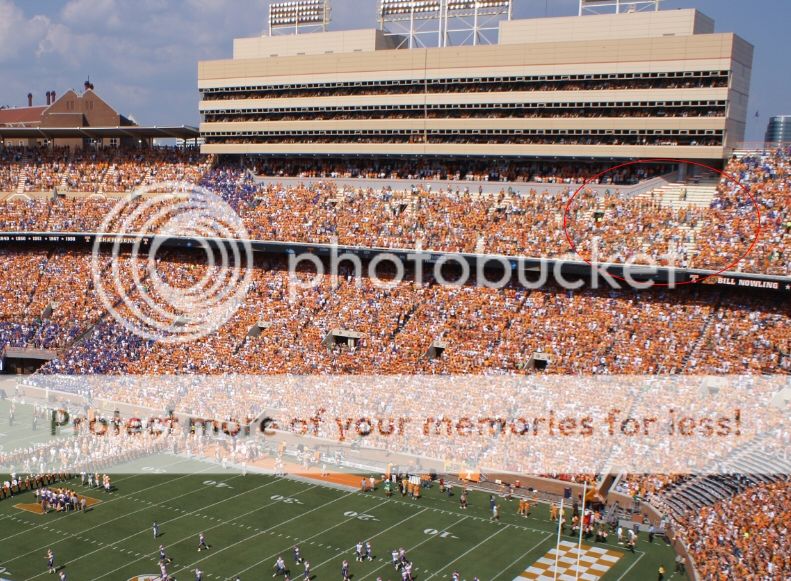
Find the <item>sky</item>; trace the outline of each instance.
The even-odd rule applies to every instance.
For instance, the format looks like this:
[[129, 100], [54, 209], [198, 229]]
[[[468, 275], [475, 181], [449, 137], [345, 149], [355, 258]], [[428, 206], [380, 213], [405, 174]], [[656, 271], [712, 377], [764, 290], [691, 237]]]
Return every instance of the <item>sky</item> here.
[[[25, 106], [28, 92], [34, 93], [34, 104], [45, 104], [45, 91], [54, 90], [60, 95], [69, 88], [79, 88], [89, 76], [97, 92], [121, 113], [147, 125], [194, 125], [198, 124], [197, 61], [232, 57], [232, 38], [259, 35], [265, 31], [268, 0], [0, 0], [0, 105]], [[696, 8], [714, 19], [717, 32], [735, 32], [755, 46], [747, 135], [749, 141], [761, 141], [770, 115], [791, 114], [791, 61], [788, 57], [788, 24], [791, 20], [791, 0], [664, 0], [663, 9]], [[331, 30], [375, 27], [377, 0], [331, 0], [332, 12]], [[578, 0], [514, 0], [514, 18], [576, 15]]]

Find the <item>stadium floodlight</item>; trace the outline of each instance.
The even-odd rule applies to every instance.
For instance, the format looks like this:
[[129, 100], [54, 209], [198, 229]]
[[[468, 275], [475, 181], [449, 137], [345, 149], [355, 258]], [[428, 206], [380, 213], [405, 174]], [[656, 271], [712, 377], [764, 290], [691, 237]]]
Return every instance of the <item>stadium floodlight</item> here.
[[[401, 41], [400, 47], [408, 44], [409, 49], [415, 46], [427, 46], [423, 39], [427, 36], [437, 38], [437, 46], [447, 46], [451, 44], [464, 44], [493, 43], [492, 37], [499, 29], [499, 20], [504, 17], [511, 20], [512, 0], [380, 0], [378, 16], [380, 27], [388, 36], [400, 37]], [[453, 42], [457, 38], [461, 38], [461, 42]]]
[[579, 7], [579, 16], [585, 15], [632, 12], [651, 10], [658, 11], [663, 0], [580, 0]]
[[463, 10], [473, 10], [477, 8], [481, 9], [490, 8], [507, 7], [511, 4], [511, 0], [448, 0], [447, 4], [450, 11]]
[[270, 37], [275, 30], [292, 29], [296, 35], [307, 26], [312, 29], [326, 30], [330, 13], [329, 0], [294, 0], [285, 2], [274, 2], [269, 4], [269, 15], [268, 20]]
[[435, 13], [439, 14], [441, 4], [439, 0], [381, 0], [379, 10], [379, 19], [395, 16], [407, 15], [415, 13]]

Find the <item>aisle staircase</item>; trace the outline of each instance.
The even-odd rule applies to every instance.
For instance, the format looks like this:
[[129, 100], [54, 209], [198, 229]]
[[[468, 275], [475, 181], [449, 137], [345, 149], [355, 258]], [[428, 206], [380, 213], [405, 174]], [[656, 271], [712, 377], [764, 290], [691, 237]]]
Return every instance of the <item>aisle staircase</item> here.
[[697, 336], [692, 343], [680, 363], [679, 367], [672, 370], [673, 374], [682, 374], [691, 372], [689, 368], [692, 363], [693, 367], [692, 372], [696, 363], [698, 354], [708, 337], [709, 330], [717, 319], [724, 295], [721, 291], [717, 297], [713, 307], [707, 316]]
[[[686, 208], [706, 208], [710, 206], [717, 193], [718, 180], [714, 179], [697, 182], [672, 182], [653, 190], [638, 194], [637, 199], [645, 200], [662, 207], [669, 207], [675, 210], [680, 210]], [[697, 247], [697, 239], [703, 224], [692, 226], [680, 223], [679, 229], [683, 238], [682, 246], [684, 253], [688, 256], [693, 256]], [[645, 244], [644, 251], [648, 248], [649, 244]]]
[[28, 177], [25, 169], [30, 167], [33, 161], [33, 159], [29, 151], [26, 150], [17, 165], [18, 169], [18, 179], [16, 191], [17, 194], [25, 194], [28, 182]]
[[17, 194], [24, 194], [26, 190], [27, 178], [26, 174], [21, 173], [18, 180], [16, 191]]
[[702, 208], [709, 207], [716, 194], [718, 182], [717, 180], [707, 180], [696, 183], [672, 182], [653, 190], [639, 194], [637, 198], [652, 201], [662, 206], [677, 209], [689, 207], [697, 207]]

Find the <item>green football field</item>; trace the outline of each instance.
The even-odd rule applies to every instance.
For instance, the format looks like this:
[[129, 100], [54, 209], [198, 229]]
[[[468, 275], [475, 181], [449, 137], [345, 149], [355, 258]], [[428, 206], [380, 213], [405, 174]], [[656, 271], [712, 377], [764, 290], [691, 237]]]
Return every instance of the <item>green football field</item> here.
[[[472, 493], [468, 511], [459, 509], [457, 497], [447, 498], [434, 487], [418, 500], [395, 496], [388, 500], [381, 491], [365, 494], [304, 481], [261, 475], [217, 474], [217, 467], [180, 458], [159, 456], [128, 465], [132, 474], [114, 476], [115, 492], [106, 493], [81, 487], [77, 478], [72, 482], [79, 492], [103, 501], [85, 513], [54, 513], [39, 515], [16, 508], [15, 504], [34, 500], [31, 491], [0, 502], [0, 578], [16, 580], [49, 578], [45, 556], [50, 547], [71, 581], [98, 579], [126, 581], [141, 575], [158, 574], [158, 547], [161, 542], [174, 560], [168, 571], [178, 580], [194, 579], [194, 568], [201, 568], [204, 579], [270, 579], [277, 556], [283, 555], [295, 579], [303, 568], [293, 565], [292, 546], [299, 544], [305, 557], [311, 562], [313, 579], [339, 579], [341, 560], [349, 559], [354, 581], [401, 578], [390, 565], [390, 549], [403, 546], [414, 565], [415, 580], [448, 579], [455, 569], [466, 579], [511, 581], [555, 546], [556, 538], [546, 505], [540, 505], [528, 519], [516, 515], [516, 503], [498, 499], [502, 512], [501, 523], [489, 522], [488, 494]], [[641, 539], [634, 555], [615, 544], [608, 548], [624, 553], [602, 579], [655, 579], [660, 563], [672, 573], [674, 553], [662, 540]], [[372, 562], [355, 563], [353, 547], [358, 540], [371, 540], [376, 558]], [[211, 549], [197, 552], [198, 532], [204, 531]], [[151, 527], [154, 520], [161, 526], [161, 537], [155, 541]], [[187, 470], [205, 470], [204, 474], [183, 474]]]

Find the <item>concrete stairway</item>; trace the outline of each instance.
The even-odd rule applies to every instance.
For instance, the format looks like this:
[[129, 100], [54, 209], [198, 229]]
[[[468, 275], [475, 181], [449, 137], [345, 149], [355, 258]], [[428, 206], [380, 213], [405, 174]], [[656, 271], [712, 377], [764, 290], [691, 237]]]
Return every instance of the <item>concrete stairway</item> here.
[[67, 170], [63, 172], [58, 189], [61, 193], [69, 190], [69, 181], [70, 173], [67, 167]]
[[27, 181], [27, 177], [25, 173], [20, 173], [17, 185], [16, 192], [18, 194], [24, 194], [26, 190]]
[[691, 183], [673, 182], [651, 191], [638, 194], [638, 198], [652, 201], [662, 206], [677, 209], [689, 207], [709, 207], [716, 194], [718, 182], [714, 179], [697, 183]]
[[[708, 180], [695, 183], [673, 182], [653, 190], [639, 194], [636, 198], [645, 200], [662, 207], [668, 207], [678, 210], [686, 208], [705, 208], [709, 207], [717, 192], [718, 180]], [[702, 227], [701, 223], [692, 228], [688, 225], [680, 224], [678, 228], [683, 238], [682, 246], [684, 253], [688, 256], [693, 256], [697, 245], [697, 238]]]
[[116, 181], [117, 167], [115, 164], [112, 164], [106, 171], [102, 178], [101, 182], [100, 191], [107, 191], [109, 185], [110, 186], [110, 191], [114, 191], [115, 181]]

